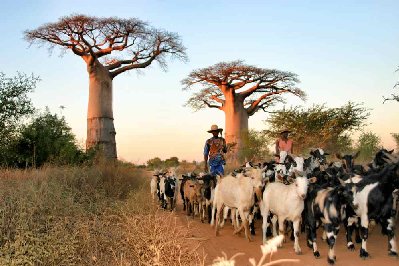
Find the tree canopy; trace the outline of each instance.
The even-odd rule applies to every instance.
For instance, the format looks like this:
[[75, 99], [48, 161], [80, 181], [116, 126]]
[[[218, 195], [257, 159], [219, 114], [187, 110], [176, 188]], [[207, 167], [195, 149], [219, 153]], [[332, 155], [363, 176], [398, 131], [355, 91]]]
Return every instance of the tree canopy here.
[[337, 108], [328, 108], [324, 105], [315, 105], [306, 109], [301, 107], [293, 107], [273, 113], [266, 121], [269, 126], [269, 130], [264, 131], [268, 136], [277, 138], [282, 130], [288, 129], [292, 132], [291, 137], [294, 142], [294, 153], [307, 152], [306, 149], [319, 147], [327, 149], [329, 152], [348, 151], [352, 149], [350, 132], [354, 130], [359, 129], [364, 125], [365, 121], [369, 116], [368, 110], [359, 104], [349, 102], [345, 105]]
[[297, 87], [299, 80], [296, 74], [273, 69], [261, 68], [244, 64], [242, 60], [228, 62], [222, 62], [209, 67], [192, 71], [186, 79], [181, 81], [185, 89], [200, 87], [199, 92], [194, 93], [192, 97], [187, 101], [186, 105], [192, 107], [195, 111], [207, 107], [223, 110], [225, 106], [226, 94], [226, 90], [232, 90], [236, 98], [243, 102], [246, 112], [250, 116], [259, 110], [264, 110], [276, 103], [284, 100], [280, 95], [284, 93], [290, 93], [304, 98], [305, 94], [301, 89]]
[[[146, 23], [136, 18], [124, 19], [114, 17], [104, 18], [100, 18], [78, 14], [69, 16], [63, 17], [56, 23], [48, 23], [34, 30], [29, 30], [25, 31], [25, 37], [28, 42], [49, 45], [50, 50], [57, 46], [63, 47], [66, 50], [70, 49], [72, 52], [81, 57], [89, 64], [93, 63], [96, 59], [101, 59], [103, 64], [109, 71], [110, 78], [113, 78], [119, 74], [131, 69], [148, 67], [153, 61], [157, 61], [162, 67], [166, 67], [165, 55], [169, 55], [181, 59], [186, 60], [185, 48], [182, 44], [178, 35], [174, 33], [151, 27]], [[118, 56], [114, 56], [114, 52], [118, 52]]]
[[4, 73], [0, 72], [0, 164], [4, 164], [7, 160], [10, 150], [10, 146], [17, 136], [19, 128], [23, 119], [34, 113], [34, 108], [28, 94], [34, 91], [39, 78], [32, 75], [30, 76], [20, 73], [13, 77], [7, 77]]
[[[34, 76], [28, 76], [25, 74], [18, 73], [15, 77], [7, 77], [4, 73], [0, 72], [0, 131], [14, 127], [20, 119], [27, 115], [32, 114], [34, 110], [31, 100], [27, 95], [35, 90], [36, 84], [39, 80], [39, 78]], [[1, 135], [2, 139], [5, 135]]]

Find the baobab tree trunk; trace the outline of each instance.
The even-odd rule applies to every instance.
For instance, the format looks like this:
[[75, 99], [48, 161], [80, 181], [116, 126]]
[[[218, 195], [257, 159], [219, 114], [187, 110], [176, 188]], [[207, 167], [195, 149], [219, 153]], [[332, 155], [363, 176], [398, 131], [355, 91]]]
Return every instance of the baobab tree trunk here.
[[97, 60], [95, 58], [93, 63], [88, 63], [87, 70], [89, 74], [89, 95], [87, 119], [87, 132], [86, 149], [98, 147], [100, 152], [108, 159], [113, 159], [117, 158], [115, 135], [116, 134], [113, 121], [112, 96], [112, 80], [108, 70]]
[[225, 105], [223, 109], [225, 113], [225, 135], [226, 143], [231, 144], [235, 143], [235, 146], [231, 150], [228, 159], [236, 163], [239, 161], [239, 153], [243, 148], [243, 138], [248, 132], [248, 119], [249, 117], [247, 112], [243, 105], [243, 101], [239, 97], [238, 95], [226, 95]]

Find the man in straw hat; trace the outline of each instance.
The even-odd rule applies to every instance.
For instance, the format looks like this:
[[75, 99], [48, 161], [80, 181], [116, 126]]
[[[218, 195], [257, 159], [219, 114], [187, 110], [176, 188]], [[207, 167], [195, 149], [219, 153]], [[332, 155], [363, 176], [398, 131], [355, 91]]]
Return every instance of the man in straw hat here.
[[223, 154], [227, 152], [226, 141], [222, 136], [218, 137], [220, 132], [220, 136], [223, 130], [216, 125], [212, 125], [210, 130], [206, 131], [213, 134], [213, 137], [207, 140], [205, 144], [204, 150], [205, 172], [208, 172], [208, 164], [210, 167], [210, 173], [214, 175], [218, 174], [223, 176], [224, 170], [225, 160]]
[[292, 154], [293, 152], [293, 142], [292, 140], [288, 138], [289, 133], [291, 133], [291, 131], [287, 129], [286, 129], [280, 132], [280, 139], [279, 137], [276, 141], [275, 152], [276, 150], [276, 160], [279, 160], [280, 153], [281, 151], [285, 151], [289, 154]]

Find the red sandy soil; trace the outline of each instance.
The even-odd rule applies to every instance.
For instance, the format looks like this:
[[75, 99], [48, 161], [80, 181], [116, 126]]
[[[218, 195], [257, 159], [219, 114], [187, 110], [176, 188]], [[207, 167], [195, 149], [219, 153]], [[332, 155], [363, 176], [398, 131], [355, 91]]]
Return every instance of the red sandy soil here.
[[[215, 258], [223, 256], [223, 251], [230, 259], [234, 254], [241, 253], [245, 255], [238, 256], [235, 260], [237, 265], [250, 265], [248, 258], [254, 258], [257, 262], [261, 256], [261, 251], [260, 246], [262, 242], [261, 237], [261, 221], [255, 221], [256, 234], [251, 243], [244, 237], [244, 232], [238, 235], [233, 235], [233, 229], [228, 219], [225, 225], [219, 232], [219, 236], [215, 237], [214, 229], [207, 223], [201, 223], [198, 217], [192, 218], [183, 213], [181, 204], [177, 206], [176, 215], [184, 226], [189, 226], [192, 236], [189, 240], [190, 245], [195, 246], [201, 244], [198, 250], [201, 254], [203, 251], [206, 255], [206, 265], [210, 265]], [[388, 266], [393, 265], [399, 266], [399, 259], [387, 256], [387, 237], [382, 235], [380, 227], [378, 225], [369, 231], [368, 248], [370, 258], [364, 260], [359, 257], [360, 244], [356, 244], [356, 251], [348, 251], [346, 247], [345, 232], [342, 225], [337, 238], [336, 251], [337, 260], [335, 265], [343, 265], [347, 266], [358, 265], [366, 266], [371, 265], [375, 266], [380, 265]], [[272, 260], [281, 259], [299, 259], [300, 263], [287, 263], [283, 265], [328, 265], [327, 260], [327, 256], [328, 248], [327, 243], [321, 240], [322, 231], [318, 230], [318, 245], [321, 256], [318, 260], [314, 258], [312, 250], [307, 247], [305, 240], [305, 234], [300, 234], [300, 244], [303, 255], [296, 255], [293, 249], [293, 242], [288, 237], [286, 243], [273, 255]], [[399, 236], [398, 225], [396, 231], [396, 236]]]

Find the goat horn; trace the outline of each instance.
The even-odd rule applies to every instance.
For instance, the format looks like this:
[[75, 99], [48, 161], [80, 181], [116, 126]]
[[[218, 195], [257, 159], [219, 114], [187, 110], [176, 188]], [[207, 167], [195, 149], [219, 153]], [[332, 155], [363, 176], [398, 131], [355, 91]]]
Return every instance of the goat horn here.
[[394, 163], [399, 162], [399, 157], [396, 156], [388, 153], [385, 153], [385, 156], [389, 158], [388, 159], [384, 158], [384, 162], [385, 161], [388, 163]]
[[[338, 179], [341, 185], [344, 186], [345, 186], [346, 183], [340, 178], [338, 176]], [[352, 179], [351, 180], [352, 182]]]
[[392, 159], [388, 158], [383, 158], [383, 160], [387, 163], [393, 163]]

